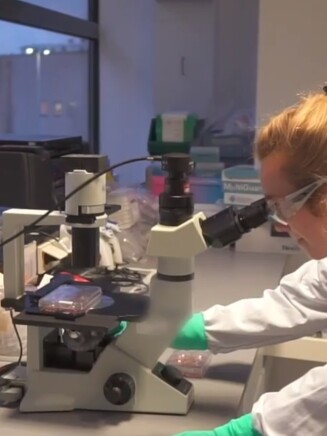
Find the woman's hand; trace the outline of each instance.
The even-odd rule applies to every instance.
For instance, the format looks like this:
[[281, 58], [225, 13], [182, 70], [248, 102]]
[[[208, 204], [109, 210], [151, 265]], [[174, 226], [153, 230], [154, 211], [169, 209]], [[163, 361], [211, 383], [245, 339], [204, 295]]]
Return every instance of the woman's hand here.
[[174, 435], [175, 436], [262, 436], [255, 428], [253, 422], [253, 418], [251, 414], [247, 414], [237, 419], [232, 420], [228, 423], [222, 426], [212, 430], [206, 431], [189, 431]]

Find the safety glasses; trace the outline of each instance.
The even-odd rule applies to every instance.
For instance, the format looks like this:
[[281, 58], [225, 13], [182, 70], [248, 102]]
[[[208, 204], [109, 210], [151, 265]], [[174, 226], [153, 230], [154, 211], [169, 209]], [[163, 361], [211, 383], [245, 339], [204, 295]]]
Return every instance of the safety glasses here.
[[288, 224], [288, 220], [298, 212], [304, 205], [318, 188], [322, 186], [327, 181], [323, 180], [318, 180], [284, 197], [276, 199], [267, 199], [267, 204], [270, 211], [270, 217], [276, 222], [286, 226]]

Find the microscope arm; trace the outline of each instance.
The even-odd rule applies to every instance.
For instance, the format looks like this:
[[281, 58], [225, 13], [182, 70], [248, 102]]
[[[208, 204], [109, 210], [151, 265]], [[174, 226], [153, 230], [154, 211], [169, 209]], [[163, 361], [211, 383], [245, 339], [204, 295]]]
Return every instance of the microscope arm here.
[[[192, 300], [194, 277], [194, 260], [196, 256], [211, 246], [222, 247], [229, 245], [238, 240], [244, 234], [266, 222], [268, 217], [268, 213], [265, 198], [240, 209], [229, 207], [208, 218], [202, 213], [198, 213], [188, 220], [177, 226], [169, 226], [158, 224], [152, 228], [148, 245], [147, 255], [157, 258], [157, 273], [151, 283], [151, 309], [147, 319], [130, 327], [117, 341], [117, 346], [125, 352], [134, 356], [145, 366], [151, 368], [155, 365], [164, 349], [170, 346], [182, 324], [192, 314]], [[134, 340], [139, 336], [140, 340]]]
[[[3, 247], [3, 260], [4, 282], [4, 294], [6, 299], [12, 300], [13, 304], [9, 307], [15, 307], [14, 301], [25, 293], [25, 283], [24, 279], [25, 275], [24, 269], [24, 234], [22, 234]], [[24, 227], [28, 227], [31, 223], [42, 216], [47, 211], [38, 210], [16, 209], [11, 209], [3, 212], [3, 217], [2, 236], [4, 240], [21, 231]], [[40, 225], [59, 226], [65, 222], [65, 216], [56, 210], [50, 214], [42, 221]]]
[[116, 345], [126, 353], [132, 355], [146, 367], [153, 368], [164, 350], [170, 346], [183, 322], [188, 318], [192, 311], [192, 299], [194, 279], [194, 257], [207, 249], [207, 244], [202, 235], [201, 222], [205, 217], [204, 213], [200, 213], [178, 226], [167, 226], [159, 224], [153, 227], [151, 231], [146, 255], [157, 258], [157, 274], [151, 279], [150, 290], [151, 302], [149, 314], [142, 322], [130, 324], [124, 335], [120, 336]]

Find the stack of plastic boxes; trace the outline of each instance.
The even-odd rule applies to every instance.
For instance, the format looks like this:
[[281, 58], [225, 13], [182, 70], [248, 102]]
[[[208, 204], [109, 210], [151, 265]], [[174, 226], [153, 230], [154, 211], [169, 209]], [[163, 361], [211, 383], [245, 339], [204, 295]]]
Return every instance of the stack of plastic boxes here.
[[[243, 207], [263, 197], [263, 192], [258, 171], [253, 165], [239, 165], [233, 167], [227, 168], [222, 171], [223, 195], [225, 206], [233, 205], [237, 207]], [[278, 232], [273, 222], [270, 221], [245, 235], [236, 243], [235, 247], [237, 251], [246, 252], [279, 253], [295, 253], [300, 251], [298, 245], [290, 238], [288, 234]]]
[[224, 166], [220, 161], [219, 147], [193, 147], [191, 149], [191, 157], [195, 164], [195, 170], [193, 175], [190, 180], [192, 191], [195, 199], [195, 203], [202, 204], [215, 204], [222, 201], [223, 194], [222, 185], [222, 171]]

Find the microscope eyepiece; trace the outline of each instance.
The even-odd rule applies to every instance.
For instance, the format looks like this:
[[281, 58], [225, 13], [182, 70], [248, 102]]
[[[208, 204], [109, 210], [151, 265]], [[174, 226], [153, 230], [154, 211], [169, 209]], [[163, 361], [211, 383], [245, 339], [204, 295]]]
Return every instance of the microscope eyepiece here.
[[263, 198], [239, 210], [238, 218], [240, 225], [242, 228], [244, 233], [250, 231], [250, 230], [258, 227], [263, 224], [267, 221], [269, 215], [269, 211], [267, 203], [264, 197]]
[[263, 224], [268, 220], [269, 213], [267, 204], [264, 198], [240, 209], [232, 206], [227, 208], [201, 222], [202, 231], [204, 238], [209, 246], [222, 247], [233, 243], [242, 237], [243, 234], [247, 233], [251, 230], [258, 227]]

